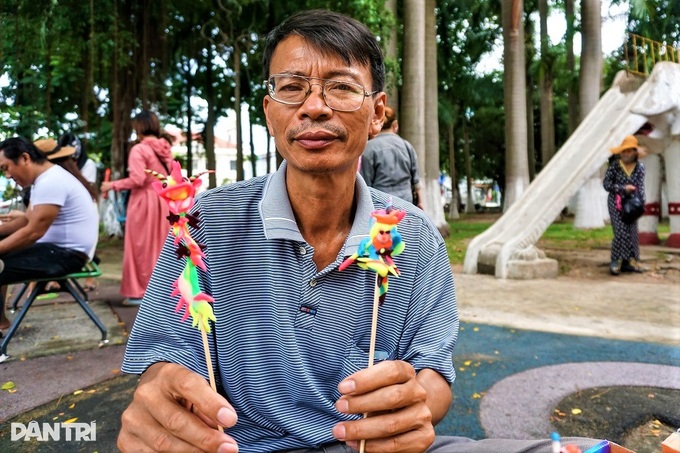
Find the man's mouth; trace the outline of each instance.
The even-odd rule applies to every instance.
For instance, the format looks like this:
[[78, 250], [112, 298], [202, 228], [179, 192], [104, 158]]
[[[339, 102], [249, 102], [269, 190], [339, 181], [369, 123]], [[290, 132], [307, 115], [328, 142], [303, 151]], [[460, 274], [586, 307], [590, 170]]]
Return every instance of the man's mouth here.
[[310, 149], [318, 149], [322, 148], [326, 146], [339, 138], [335, 135], [326, 131], [316, 131], [314, 132], [305, 132], [294, 137], [294, 140], [298, 142], [303, 148]]

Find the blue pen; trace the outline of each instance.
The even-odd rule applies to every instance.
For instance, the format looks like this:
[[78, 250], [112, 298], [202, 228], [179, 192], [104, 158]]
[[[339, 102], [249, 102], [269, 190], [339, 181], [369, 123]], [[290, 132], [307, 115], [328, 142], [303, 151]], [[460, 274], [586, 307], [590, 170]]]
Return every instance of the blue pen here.
[[556, 432], [552, 432], [550, 436], [550, 437], [552, 441], [552, 453], [560, 453], [561, 449], [561, 440], [560, 435]]

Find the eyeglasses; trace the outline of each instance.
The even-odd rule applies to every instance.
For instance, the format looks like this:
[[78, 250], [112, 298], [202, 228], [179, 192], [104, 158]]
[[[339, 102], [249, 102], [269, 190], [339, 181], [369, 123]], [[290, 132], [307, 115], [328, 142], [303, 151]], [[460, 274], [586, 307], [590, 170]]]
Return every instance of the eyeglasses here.
[[[269, 95], [274, 100], [285, 105], [302, 105], [309, 96], [312, 90], [312, 85], [319, 85], [322, 89], [322, 95], [327, 106], [335, 111], [350, 112], [358, 110], [363, 104], [365, 97], [374, 95], [378, 91], [366, 92], [363, 86], [352, 82], [315, 78], [310, 78], [302, 76], [285, 74], [277, 74], [270, 77], [268, 81], [265, 81]], [[311, 79], [320, 81], [322, 83], [312, 83]]]

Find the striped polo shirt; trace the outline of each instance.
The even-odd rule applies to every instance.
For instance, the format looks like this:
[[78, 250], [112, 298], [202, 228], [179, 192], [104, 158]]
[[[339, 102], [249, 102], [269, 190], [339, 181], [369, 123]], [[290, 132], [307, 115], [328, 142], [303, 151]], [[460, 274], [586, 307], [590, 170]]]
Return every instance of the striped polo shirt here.
[[[351, 231], [334, 262], [318, 271], [312, 259], [314, 250], [300, 234], [285, 188], [285, 161], [276, 173], [206, 191], [198, 197], [195, 210], [200, 211], [200, 229], [192, 233], [199, 243], [205, 244], [207, 272], [199, 271], [201, 289], [215, 298], [214, 311], [217, 320], [209, 339], [218, 390], [232, 403], [238, 415], [238, 423], [226, 431], [238, 441], [241, 452], [263, 452], [315, 446], [333, 441], [332, 427], [340, 421], [361, 417], [340, 414], [333, 405], [340, 396], [336, 386], [345, 377], [367, 366], [375, 274], [353, 265], [341, 272], [337, 269], [343, 260], [357, 250], [360, 241], [368, 236], [371, 211], [384, 208], [391, 197], [368, 187], [358, 175], [356, 183], [357, 209]], [[405, 360], [418, 369], [429, 368], [440, 372], [450, 383], [456, 378], [451, 359], [459, 324], [453, 278], [443, 239], [427, 216], [408, 202], [394, 198], [394, 207], [408, 212], [398, 227], [407, 247], [395, 260], [402, 276], [390, 278], [385, 304], [379, 309], [375, 359], [379, 360]], [[184, 260], [176, 258], [172, 238], [169, 234], [154, 271], [128, 341], [122, 371], [139, 375], [154, 363], [161, 361], [179, 363], [208, 379], [200, 332], [173, 310], [178, 298], [170, 296], [172, 285], [182, 271]]]

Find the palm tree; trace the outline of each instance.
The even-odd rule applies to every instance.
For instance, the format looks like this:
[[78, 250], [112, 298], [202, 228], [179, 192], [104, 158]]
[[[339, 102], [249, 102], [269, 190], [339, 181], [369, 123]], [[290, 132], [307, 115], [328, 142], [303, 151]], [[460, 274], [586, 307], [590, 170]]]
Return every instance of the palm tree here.
[[555, 135], [554, 118], [553, 95], [553, 66], [554, 58], [551, 53], [547, 25], [547, 20], [549, 13], [548, 0], [539, 0], [540, 34], [540, 54], [541, 52], [539, 77], [540, 85], [540, 112], [541, 134], [541, 163], [544, 168], [555, 153]]
[[[420, 0], [404, 0], [403, 75], [403, 84], [400, 101], [402, 106], [408, 106], [401, 111], [401, 130], [404, 138], [412, 144], [417, 153], [420, 173], [424, 171], [423, 164], [426, 158], [425, 119], [425, 24], [425, 4]], [[428, 202], [427, 194], [425, 202]]]
[[524, 40], [522, 23], [523, 9], [523, 0], [503, 0], [502, 7], [503, 36], [504, 40], [504, 91], [505, 121], [506, 163], [506, 179], [504, 211], [508, 209], [522, 194], [529, 183], [528, 170], [526, 109]]
[[449, 227], [445, 217], [440, 194], [439, 178], [440, 168], [439, 135], [438, 104], [437, 53], [436, 23], [435, 6], [437, 0], [426, 0], [425, 15], [425, 67], [426, 77], [425, 106], [430, 107], [425, 109], [425, 116], [426, 158], [424, 164], [424, 171], [421, 175], [421, 185], [425, 188], [422, 192], [425, 196], [424, 208], [429, 217], [433, 220], [442, 235], [446, 237], [449, 233]]
[[[579, 100], [581, 121], [595, 106], [600, 98], [603, 61], [602, 53], [600, 0], [582, 0], [582, 45], [580, 71]], [[600, 174], [596, 173], [589, 179], [579, 191], [577, 200], [576, 213], [574, 221], [574, 227], [583, 229], [604, 227], [605, 210], [604, 191], [602, 187]]]

